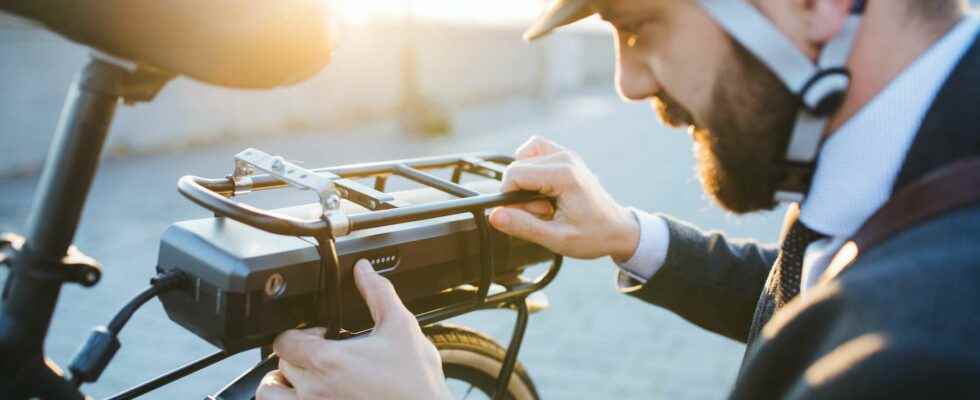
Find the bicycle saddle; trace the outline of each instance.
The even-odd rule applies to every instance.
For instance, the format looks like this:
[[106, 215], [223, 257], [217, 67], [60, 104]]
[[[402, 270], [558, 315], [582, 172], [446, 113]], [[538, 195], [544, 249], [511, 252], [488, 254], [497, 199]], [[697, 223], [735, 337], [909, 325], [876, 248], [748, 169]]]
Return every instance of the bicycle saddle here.
[[49, 29], [71, 40], [109, 54], [216, 85], [241, 88], [266, 88], [297, 83], [320, 71], [329, 61], [331, 52], [330, 17], [324, 0], [287, 0], [265, 1], [235, 0], [90, 0], [17, 0], [0, 2], [0, 9], [39, 22]]

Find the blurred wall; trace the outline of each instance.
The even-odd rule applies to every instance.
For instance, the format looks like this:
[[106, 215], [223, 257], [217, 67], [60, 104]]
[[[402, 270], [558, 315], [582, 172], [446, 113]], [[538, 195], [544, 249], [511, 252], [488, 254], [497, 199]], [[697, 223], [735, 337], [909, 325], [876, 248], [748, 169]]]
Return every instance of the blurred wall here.
[[[377, 23], [346, 28], [332, 64], [314, 78], [296, 86], [267, 91], [246, 91], [215, 87], [180, 78], [169, 84], [154, 102], [121, 108], [114, 121], [109, 144], [109, 153], [161, 151], [237, 137], [315, 130], [326, 131], [367, 119], [391, 116], [397, 112], [402, 88], [400, 68], [401, 45], [407, 37], [415, 37], [418, 85], [423, 94], [450, 109], [478, 102], [514, 96], [529, 96], [545, 101], [562, 91], [594, 83], [612, 81], [614, 64], [611, 40], [607, 34], [596, 32], [566, 32], [529, 45], [521, 39], [522, 26], [455, 26], [431, 23], [421, 24], [410, 31], [395, 23]], [[72, 77], [84, 65], [88, 53], [86, 49], [12, 18], [0, 16], [0, 131], [0, 176], [32, 171], [41, 165]]]

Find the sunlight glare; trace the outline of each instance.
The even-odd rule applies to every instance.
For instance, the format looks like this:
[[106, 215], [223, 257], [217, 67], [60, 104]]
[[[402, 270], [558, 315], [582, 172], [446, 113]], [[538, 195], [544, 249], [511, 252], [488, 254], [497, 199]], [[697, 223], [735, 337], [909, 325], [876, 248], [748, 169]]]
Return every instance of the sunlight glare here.
[[416, 17], [451, 22], [466, 22], [492, 24], [526, 23], [534, 18], [546, 6], [543, 0], [498, 0], [490, 2], [470, 0], [344, 0], [338, 2], [339, 13], [346, 22], [354, 24], [364, 24], [380, 18], [397, 18], [405, 16], [411, 10]]

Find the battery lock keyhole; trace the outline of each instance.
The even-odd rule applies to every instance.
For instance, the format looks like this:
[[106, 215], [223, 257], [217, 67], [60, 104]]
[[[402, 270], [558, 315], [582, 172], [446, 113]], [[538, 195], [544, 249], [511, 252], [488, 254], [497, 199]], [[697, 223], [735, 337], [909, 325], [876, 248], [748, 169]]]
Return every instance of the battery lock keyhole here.
[[278, 298], [282, 296], [285, 292], [286, 288], [286, 282], [283, 276], [279, 273], [274, 273], [270, 275], [265, 284], [265, 293], [268, 297], [273, 298]]

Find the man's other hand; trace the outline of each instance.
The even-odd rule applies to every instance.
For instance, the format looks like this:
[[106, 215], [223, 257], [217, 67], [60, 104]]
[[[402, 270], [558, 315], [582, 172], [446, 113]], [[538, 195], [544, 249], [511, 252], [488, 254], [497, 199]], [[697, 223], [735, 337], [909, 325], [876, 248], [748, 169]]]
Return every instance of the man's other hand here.
[[557, 253], [576, 258], [591, 259], [608, 256], [619, 262], [627, 260], [633, 255], [639, 240], [639, 225], [629, 210], [619, 205], [603, 188], [578, 155], [549, 140], [534, 136], [517, 150], [514, 162], [506, 169], [501, 190], [505, 192], [522, 190], [538, 192], [554, 199], [554, 207], [548, 200], [498, 208], [490, 215], [491, 224], [500, 231], [544, 246]]
[[416, 320], [399, 299], [391, 283], [376, 273], [369, 262], [362, 260], [355, 265], [355, 281], [370, 310], [375, 326], [374, 331], [366, 337], [340, 341], [325, 340], [323, 328], [287, 331], [277, 337], [273, 348], [280, 358], [279, 369], [266, 375], [257, 392], [258, 400], [329, 399], [447, 399], [451, 397], [446, 385], [438, 352], [423, 334]]

